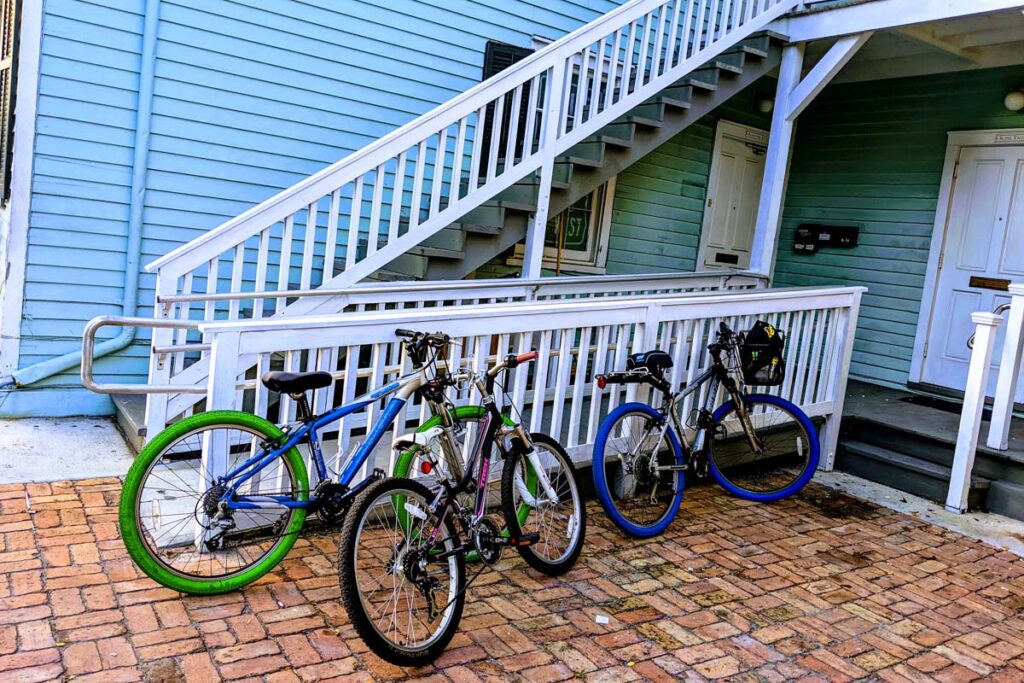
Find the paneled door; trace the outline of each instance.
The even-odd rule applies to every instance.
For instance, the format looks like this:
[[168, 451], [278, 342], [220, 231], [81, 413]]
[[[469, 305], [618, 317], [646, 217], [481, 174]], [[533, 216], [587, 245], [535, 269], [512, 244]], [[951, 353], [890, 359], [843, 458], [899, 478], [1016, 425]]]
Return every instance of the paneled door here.
[[[1024, 283], [1024, 146], [964, 147], [961, 152], [952, 196], [923, 368], [924, 382], [963, 391], [971, 352], [966, 344], [973, 331], [970, 314], [980, 311], [991, 311], [1009, 299], [1006, 288], [1009, 283]], [[1003, 329], [999, 331], [996, 349], [996, 363], [1002, 346]], [[993, 392], [996, 379], [994, 372], [990, 380], [989, 395]], [[1024, 401], [1024, 382], [1015, 400]]]
[[749, 267], [753, 237], [765, 164], [765, 152], [768, 139], [768, 132], [724, 121], [719, 121], [710, 172], [707, 197], [705, 205], [698, 265], [698, 270], [731, 269], [745, 269]]

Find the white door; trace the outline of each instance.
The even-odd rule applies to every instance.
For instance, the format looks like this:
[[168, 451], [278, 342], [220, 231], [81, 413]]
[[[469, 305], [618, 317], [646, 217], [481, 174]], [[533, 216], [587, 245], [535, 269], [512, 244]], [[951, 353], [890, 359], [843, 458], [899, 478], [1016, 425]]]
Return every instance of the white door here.
[[[962, 391], [965, 386], [970, 353], [966, 343], [973, 331], [970, 314], [980, 311], [990, 311], [1010, 299], [1004, 287], [1009, 283], [1024, 283], [1024, 146], [1006, 147], [966, 147], [961, 151], [941, 260], [923, 369], [923, 378], [925, 382]], [[1001, 349], [1003, 332], [1001, 328], [997, 341], [996, 360]], [[996, 377], [993, 372], [988, 393], [993, 394]], [[1022, 402], [1023, 388], [1015, 399]]]
[[709, 181], [699, 256], [702, 269], [745, 269], [749, 267], [753, 237], [765, 164], [765, 153], [768, 137], [768, 132], [722, 121], [718, 125]]

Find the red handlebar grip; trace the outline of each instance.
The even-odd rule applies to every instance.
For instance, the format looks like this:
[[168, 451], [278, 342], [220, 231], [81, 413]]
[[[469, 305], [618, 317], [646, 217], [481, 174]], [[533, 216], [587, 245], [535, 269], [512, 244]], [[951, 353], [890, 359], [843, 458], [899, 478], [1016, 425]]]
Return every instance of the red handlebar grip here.
[[520, 354], [516, 357], [517, 362], [520, 363], [528, 362], [534, 360], [538, 357], [538, 353], [535, 349], [531, 351], [526, 353]]

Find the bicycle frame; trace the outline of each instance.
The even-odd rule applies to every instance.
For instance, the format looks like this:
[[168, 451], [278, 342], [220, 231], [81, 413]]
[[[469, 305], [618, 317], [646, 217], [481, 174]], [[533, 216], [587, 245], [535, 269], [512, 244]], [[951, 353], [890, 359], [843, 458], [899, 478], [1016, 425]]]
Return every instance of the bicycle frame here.
[[[356, 399], [352, 402], [303, 422], [292, 432], [286, 432], [288, 438], [280, 445], [264, 449], [215, 481], [219, 485], [230, 484], [222, 498], [229, 509], [304, 508], [317, 504], [315, 497], [305, 501], [294, 500], [287, 496], [264, 495], [247, 496], [237, 493], [240, 487], [268, 465], [304, 440], [308, 442], [319, 479], [327, 479], [327, 471], [318, 435], [318, 430], [368, 406], [384, 397], [397, 392], [396, 396], [391, 398], [361, 445], [346, 461], [346, 465], [338, 478], [338, 483], [347, 488], [412, 396], [423, 383], [426, 368], [407, 374], [383, 387]], [[351, 495], [359, 491], [363, 486], [358, 485], [347, 493]]]

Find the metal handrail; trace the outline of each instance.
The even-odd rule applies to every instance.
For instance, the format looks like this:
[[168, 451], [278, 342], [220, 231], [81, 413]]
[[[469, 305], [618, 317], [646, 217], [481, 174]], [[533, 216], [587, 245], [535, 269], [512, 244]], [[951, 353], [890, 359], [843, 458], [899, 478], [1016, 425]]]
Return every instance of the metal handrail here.
[[[1005, 303], [998, 306], [993, 310], [993, 314], [1000, 315], [1011, 308], [1011, 303]], [[966, 343], [968, 349], [973, 349], [975, 340], [976, 333], [972, 333], [968, 339]]]
[[[206, 394], [206, 386], [136, 384], [116, 383], [99, 383], [94, 378], [93, 373], [95, 354], [95, 339], [99, 330], [107, 326], [192, 329], [199, 329], [200, 321], [160, 320], [149, 318], [113, 316], [101, 316], [88, 321], [83, 334], [83, 340], [81, 366], [81, 380], [84, 387], [96, 393], [111, 394], [131, 394], [184, 393]], [[184, 346], [173, 347], [175, 352], [183, 352], [189, 350], [198, 350], [199, 346], [208, 349], [210, 345], [189, 345], [189, 349]]]

